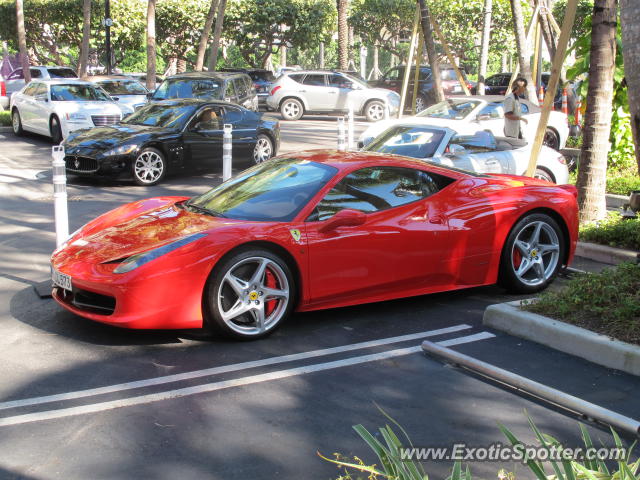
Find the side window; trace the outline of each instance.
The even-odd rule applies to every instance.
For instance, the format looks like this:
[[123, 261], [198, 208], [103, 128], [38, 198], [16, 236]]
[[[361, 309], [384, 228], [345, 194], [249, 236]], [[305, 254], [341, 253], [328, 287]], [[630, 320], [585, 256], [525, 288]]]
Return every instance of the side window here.
[[419, 80], [422, 81], [427, 81], [431, 79], [431, 70], [429, 69], [420, 68]]
[[307, 74], [304, 79], [302, 83], [305, 85], [314, 86], [325, 86], [325, 75], [321, 74]]
[[36, 89], [34, 95], [36, 97], [42, 97], [46, 98], [47, 96], [47, 89], [46, 85], [45, 85], [41, 83], [37, 84]]
[[232, 102], [235, 102], [237, 97], [233, 81], [228, 81], [225, 88], [224, 98], [227, 99]]
[[353, 88], [353, 82], [347, 78], [341, 75], [336, 74], [332, 74], [328, 76], [328, 82], [330, 87], [339, 88]]
[[31, 78], [41, 78], [42, 76], [42, 72], [38, 69], [31, 68], [30, 70]]
[[408, 168], [392, 167], [370, 167], [359, 170], [348, 175], [325, 195], [306, 221], [321, 221], [330, 218], [338, 212], [344, 209], [353, 209], [368, 213], [379, 211], [407, 204], [427, 197], [437, 192], [439, 188], [437, 181], [427, 172]]
[[223, 114], [223, 124], [236, 124], [242, 120], [242, 112], [238, 109], [229, 107], [225, 107]]
[[23, 92], [23, 95], [30, 96], [35, 96], [35, 94], [38, 84], [34, 83], [32, 83], [28, 85]]
[[246, 83], [244, 82], [244, 78], [240, 77], [235, 79], [234, 80], [233, 82], [235, 87], [236, 93], [239, 99], [241, 99], [245, 98], [248, 94]]
[[22, 69], [17, 69], [9, 75], [8, 80], [22, 79], [24, 78]]
[[504, 109], [502, 104], [495, 103], [491, 103], [482, 108], [478, 115], [488, 115], [492, 119], [498, 119], [504, 117]]
[[304, 76], [304, 74], [289, 74], [288, 77], [289, 78], [299, 83], [302, 83], [302, 80]]
[[196, 117], [195, 121], [191, 125], [198, 130], [203, 130], [207, 131], [214, 130], [220, 130], [222, 127], [222, 123], [220, 119], [221, 113], [220, 108], [206, 108], [199, 113]]

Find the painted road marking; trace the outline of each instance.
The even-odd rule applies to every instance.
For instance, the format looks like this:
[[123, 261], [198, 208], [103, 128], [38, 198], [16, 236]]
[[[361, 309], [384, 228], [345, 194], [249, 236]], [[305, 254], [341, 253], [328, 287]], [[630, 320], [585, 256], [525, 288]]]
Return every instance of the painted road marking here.
[[0, 410], [75, 399], [133, 389], [164, 384], [247, 369], [306, 359], [333, 354], [413, 340], [452, 333], [471, 328], [468, 324], [459, 324], [451, 327], [405, 335], [317, 350], [228, 365], [164, 376], [149, 379], [78, 391], [4, 402], [0, 403]]
[[[322, 371], [392, 358], [422, 352], [422, 346], [410, 347], [334, 361], [310, 365], [223, 381], [151, 394], [69, 408], [19, 415], [0, 419], [0, 427], [61, 418], [91, 413], [173, 399], [235, 387], [244, 386]], [[443, 346], [456, 345], [478, 341], [495, 337], [492, 333], [485, 332], [435, 343]]]

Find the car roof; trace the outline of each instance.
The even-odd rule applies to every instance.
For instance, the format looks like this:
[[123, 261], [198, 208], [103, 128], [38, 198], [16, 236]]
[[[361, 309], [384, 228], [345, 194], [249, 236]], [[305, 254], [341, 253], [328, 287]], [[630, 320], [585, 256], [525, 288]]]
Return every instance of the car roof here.
[[121, 81], [125, 80], [134, 81], [139, 83], [138, 79], [124, 75], [98, 75], [92, 76], [87, 77], [88, 80], [93, 82], [109, 80]]
[[152, 103], [147, 104], [150, 105], [155, 105], [178, 106], [197, 105], [195, 106], [204, 105], [227, 106], [244, 109], [244, 107], [234, 103], [228, 102], [221, 100], [210, 99], [192, 98], [176, 98], [174, 99], [168, 99], [155, 101]]
[[95, 86], [91, 81], [81, 80], [82, 79], [66, 78], [68, 79], [61, 78], [51, 79], [44, 78], [40, 79], [34, 79], [29, 83], [40, 82], [45, 83], [50, 85], [69, 84], [73, 84], [86, 85]]
[[208, 78], [209, 79], [219, 79], [221, 80], [238, 76], [243, 76], [247, 73], [237, 72], [219, 72], [186, 72], [173, 75], [165, 78], [166, 80], [177, 79], [181, 78], [188, 79]]

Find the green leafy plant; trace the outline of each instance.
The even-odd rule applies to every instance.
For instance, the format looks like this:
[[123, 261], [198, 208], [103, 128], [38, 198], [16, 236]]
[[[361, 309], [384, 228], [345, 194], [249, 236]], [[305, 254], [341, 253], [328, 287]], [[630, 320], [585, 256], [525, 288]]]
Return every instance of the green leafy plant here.
[[626, 248], [640, 251], [640, 219], [623, 219], [619, 213], [615, 212], [611, 212], [604, 220], [600, 221], [587, 223], [580, 226], [579, 235], [580, 240], [620, 248]]
[[8, 111], [1, 111], [0, 114], [0, 126], [10, 126], [11, 124], [11, 119], [10, 112]]
[[608, 193], [622, 195], [629, 195], [634, 190], [640, 190], [640, 176], [633, 173], [629, 173], [613, 172], [612, 175], [608, 176], [606, 182], [606, 192]]

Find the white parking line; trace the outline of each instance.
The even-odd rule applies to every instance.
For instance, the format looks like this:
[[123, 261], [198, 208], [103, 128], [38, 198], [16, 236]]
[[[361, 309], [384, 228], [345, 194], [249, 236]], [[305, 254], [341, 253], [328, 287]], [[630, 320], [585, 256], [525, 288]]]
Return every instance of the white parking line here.
[[[67, 408], [13, 416], [0, 419], [0, 427], [61, 418], [104, 411], [119, 408], [178, 398], [230, 388], [265, 382], [327, 370], [387, 359], [422, 352], [422, 346], [415, 346], [406, 348], [393, 350], [334, 361], [310, 365], [222, 381], [201, 385], [123, 399]], [[492, 338], [496, 335], [486, 332], [435, 343], [445, 346], [461, 344]]]
[[388, 338], [311, 351], [228, 365], [164, 376], [137, 381], [65, 393], [4, 402], [0, 403], [0, 410], [59, 401], [63, 401], [97, 395], [163, 384], [253, 368], [306, 359], [333, 354], [413, 340], [452, 333], [471, 328], [471, 325], [461, 324], [451, 327]]

